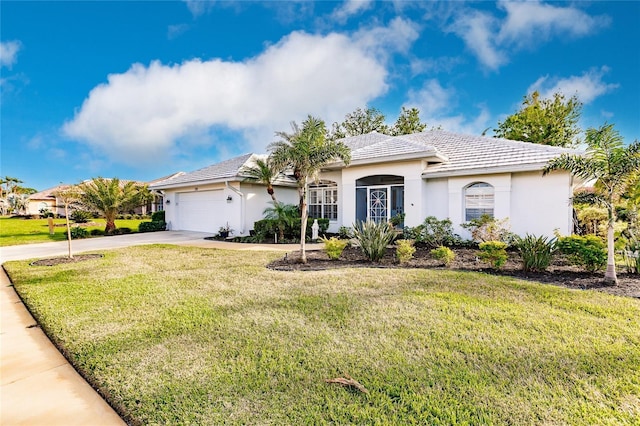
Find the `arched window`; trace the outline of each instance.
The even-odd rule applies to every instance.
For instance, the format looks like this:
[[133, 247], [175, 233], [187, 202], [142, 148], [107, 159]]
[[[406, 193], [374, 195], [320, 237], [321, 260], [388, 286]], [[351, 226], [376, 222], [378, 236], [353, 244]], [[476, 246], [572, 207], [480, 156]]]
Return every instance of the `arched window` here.
[[464, 195], [465, 205], [465, 221], [468, 221], [479, 218], [484, 215], [494, 216], [494, 187], [487, 183], [483, 182], [477, 182], [466, 187]]
[[325, 218], [335, 222], [338, 217], [338, 193], [337, 184], [332, 181], [321, 181], [314, 184], [309, 185], [308, 202], [308, 210], [310, 218]]

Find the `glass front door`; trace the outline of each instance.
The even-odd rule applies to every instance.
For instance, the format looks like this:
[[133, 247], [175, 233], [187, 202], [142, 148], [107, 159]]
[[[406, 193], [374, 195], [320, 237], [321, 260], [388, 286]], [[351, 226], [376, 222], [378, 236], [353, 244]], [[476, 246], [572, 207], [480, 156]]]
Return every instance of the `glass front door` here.
[[388, 220], [389, 216], [388, 201], [388, 188], [369, 188], [369, 219], [377, 223], [383, 222]]

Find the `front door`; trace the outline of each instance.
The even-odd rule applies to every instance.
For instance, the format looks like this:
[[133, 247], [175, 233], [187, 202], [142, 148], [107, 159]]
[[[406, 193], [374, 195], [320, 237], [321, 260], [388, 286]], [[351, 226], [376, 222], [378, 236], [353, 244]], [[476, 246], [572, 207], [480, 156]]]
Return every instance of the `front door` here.
[[389, 219], [388, 187], [383, 187], [381, 188], [369, 188], [369, 214], [368, 216], [371, 221], [378, 223], [386, 221]]

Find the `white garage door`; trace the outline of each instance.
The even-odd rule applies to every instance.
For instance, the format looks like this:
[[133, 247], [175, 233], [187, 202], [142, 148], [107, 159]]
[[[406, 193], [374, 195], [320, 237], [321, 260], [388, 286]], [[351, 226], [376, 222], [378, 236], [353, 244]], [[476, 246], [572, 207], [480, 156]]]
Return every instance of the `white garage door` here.
[[181, 192], [177, 194], [177, 217], [178, 227], [175, 229], [184, 230], [206, 232], [214, 234], [218, 232], [220, 226], [225, 225], [224, 212], [225, 202], [223, 190], [213, 190], [209, 191]]

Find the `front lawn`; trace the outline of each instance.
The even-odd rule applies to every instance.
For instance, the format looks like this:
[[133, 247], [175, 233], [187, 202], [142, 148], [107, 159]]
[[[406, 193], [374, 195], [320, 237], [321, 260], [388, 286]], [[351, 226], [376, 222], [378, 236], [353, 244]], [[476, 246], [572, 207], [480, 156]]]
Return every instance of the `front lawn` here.
[[[640, 414], [640, 300], [574, 290], [469, 272], [364, 268], [303, 272], [272, 271], [263, 266], [283, 253], [221, 250], [155, 245], [109, 251], [100, 259], [51, 267], [32, 267], [26, 261], [5, 264], [17, 289], [48, 334], [59, 344], [75, 365], [132, 424], [554, 424], [636, 424]], [[368, 394], [324, 381], [350, 375], [368, 390]]]
[[[26, 219], [2, 217], [0, 220], [0, 247], [5, 246], [66, 240], [66, 226], [56, 226], [54, 229], [54, 235], [49, 235], [48, 219]], [[119, 228], [129, 228], [133, 232], [137, 232], [139, 224], [146, 220], [116, 220], [116, 226]], [[105, 230], [105, 219], [92, 219], [98, 225], [86, 227], [89, 232], [93, 229]], [[54, 219], [54, 224], [61, 225], [65, 224], [65, 219]]]

